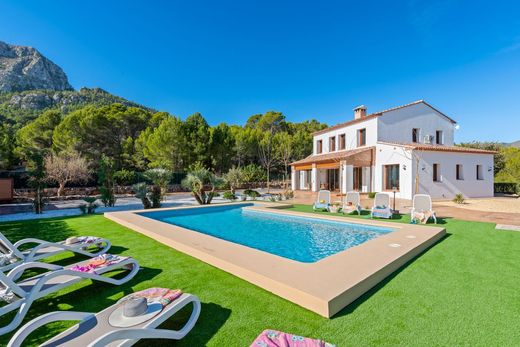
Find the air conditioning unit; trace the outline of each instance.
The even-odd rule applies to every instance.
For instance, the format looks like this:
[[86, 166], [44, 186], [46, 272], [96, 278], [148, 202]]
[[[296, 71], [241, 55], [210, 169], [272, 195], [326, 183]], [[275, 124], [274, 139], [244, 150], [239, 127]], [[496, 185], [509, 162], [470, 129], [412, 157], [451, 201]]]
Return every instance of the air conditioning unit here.
[[432, 144], [433, 142], [434, 136], [432, 135], [428, 135], [424, 136], [424, 143], [427, 144]]

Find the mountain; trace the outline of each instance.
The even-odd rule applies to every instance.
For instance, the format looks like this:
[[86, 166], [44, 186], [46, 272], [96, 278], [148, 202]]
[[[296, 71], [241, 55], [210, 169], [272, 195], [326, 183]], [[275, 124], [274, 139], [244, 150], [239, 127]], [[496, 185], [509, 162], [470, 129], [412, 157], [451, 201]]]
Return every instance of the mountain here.
[[112, 94], [100, 88], [82, 88], [76, 92], [69, 83], [66, 75], [60, 67], [45, 57], [34, 48], [30, 47], [11, 45], [0, 41], [0, 122], [5, 122], [22, 126], [27, 122], [37, 117], [44, 111], [50, 109], [58, 109], [64, 114], [89, 105], [103, 106], [115, 103], [120, 103], [126, 106], [143, 108], [152, 111], [154, 110]]
[[4, 42], [0, 41], [0, 92], [16, 92], [28, 90], [42, 89], [51, 90], [73, 90], [64, 71], [57, 65], [45, 57], [37, 50], [31, 47], [11, 45]]
[[507, 144], [507, 146], [513, 147], [520, 148], [520, 140], [518, 141], [517, 141]]

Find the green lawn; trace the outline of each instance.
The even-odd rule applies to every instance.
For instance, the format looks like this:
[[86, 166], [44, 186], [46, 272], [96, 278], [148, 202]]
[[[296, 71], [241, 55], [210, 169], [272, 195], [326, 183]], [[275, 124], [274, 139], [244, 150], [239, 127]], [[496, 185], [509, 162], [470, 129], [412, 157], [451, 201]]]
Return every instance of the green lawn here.
[[[0, 225], [0, 230], [13, 241], [25, 237], [35, 237], [52, 240], [59, 240], [74, 235], [96, 235], [110, 238], [114, 245], [111, 252], [132, 255], [139, 261], [144, 269], [128, 284], [118, 287], [105, 284], [84, 282], [36, 302], [30, 312], [28, 319], [53, 310], [97, 311], [129, 293], [152, 286], [177, 288], [198, 295], [202, 302], [202, 312], [195, 329], [177, 346], [248, 346], [257, 334], [266, 328], [271, 328], [322, 339], [341, 346], [405, 345], [410, 346], [455, 345], [478, 346], [518, 346], [520, 334], [520, 233], [494, 230], [493, 224], [446, 219], [441, 221], [448, 231], [447, 237], [331, 319], [323, 318], [242, 280], [112, 222], [99, 215], [92, 216], [4, 223]], [[42, 328], [30, 337], [33, 346], [69, 325], [63, 323], [55, 323]], [[55, 260], [63, 264], [82, 259], [69, 254]], [[293, 208], [300, 211], [312, 211], [309, 206], [298, 205]], [[179, 324], [188, 312], [183, 313], [172, 325]], [[4, 345], [9, 337], [5, 336], [0, 339], [0, 345]], [[153, 341], [147, 341], [141, 345], [151, 346]], [[395, 222], [408, 222], [407, 217]]]

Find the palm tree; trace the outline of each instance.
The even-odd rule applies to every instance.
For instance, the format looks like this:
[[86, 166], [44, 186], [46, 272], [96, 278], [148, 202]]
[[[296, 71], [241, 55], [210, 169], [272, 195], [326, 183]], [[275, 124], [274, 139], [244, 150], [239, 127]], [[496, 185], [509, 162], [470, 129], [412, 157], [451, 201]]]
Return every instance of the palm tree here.
[[187, 177], [181, 183], [184, 188], [190, 189], [197, 202], [202, 205], [206, 204], [210, 204], [212, 200], [215, 195], [215, 190], [218, 185], [221, 184], [221, 179], [205, 168], [196, 168], [188, 173]]

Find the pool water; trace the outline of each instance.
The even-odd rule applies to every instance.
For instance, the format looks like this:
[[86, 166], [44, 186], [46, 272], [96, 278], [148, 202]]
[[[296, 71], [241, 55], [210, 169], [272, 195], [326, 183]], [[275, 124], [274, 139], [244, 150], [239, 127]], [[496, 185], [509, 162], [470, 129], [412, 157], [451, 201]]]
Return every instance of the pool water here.
[[140, 213], [140, 215], [202, 233], [300, 262], [311, 263], [358, 245], [384, 234], [390, 233], [394, 229], [387, 228], [295, 216], [283, 215], [260, 211], [254, 211], [243, 208], [254, 204], [242, 204], [238, 205], [219, 206], [204, 208], [196, 208]]

